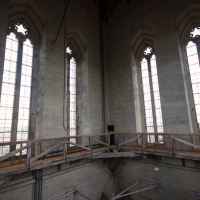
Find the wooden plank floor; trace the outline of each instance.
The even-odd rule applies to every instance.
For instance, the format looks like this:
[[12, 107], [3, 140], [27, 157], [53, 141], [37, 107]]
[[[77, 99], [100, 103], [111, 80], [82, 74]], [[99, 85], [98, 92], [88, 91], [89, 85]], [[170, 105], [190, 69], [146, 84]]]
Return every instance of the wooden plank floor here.
[[[4, 162], [0, 163], [0, 174], [2, 174], [20, 171], [21, 172], [23, 172], [31, 170], [39, 169], [54, 165], [61, 164], [63, 163], [81, 159], [91, 157], [91, 153], [89, 151], [78, 148], [78, 149], [73, 150], [73, 149], [68, 151], [67, 155], [66, 160], [64, 159], [63, 155], [54, 156], [46, 158], [43, 158], [32, 163], [30, 169], [27, 169], [26, 166], [26, 159], [17, 160], [13, 161]], [[97, 155], [101, 153], [106, 152], [107, 148], [108, 147], [97, 147], [99, 148], [94, 148], [92, 151], [92, 155]]]
[[[181, 158], [192, 160], [200, 160], [200, 150], [198, 150], [194, 149], [192, 152], [180, 151], [175, 151], [174, 156], [171, 149], [167, 149], [163, 146], [150, 146], [152, 147], [147, 147], [143, 150], [143, 154], [150, 154], [164, 156], [170, 157]], [[142, 153], [141, 146], [121, 146], [122, 150], [132, 150], [136, 153]]]
[[[113, 157], [127, 157], [134, 157], [134, 153], [135, 153], [135, 157], [143, 155], [149, 155], [147, 154], [165, 156], [171, 157], [188, 159], [193, 160], [200, 160], [200, 151], [198, 150], [194, 150], [193, 152], [175, 151], [174, 156], [170, 149], [165, 149], [165, 147], [163, 146], [154, 146], [148, 147], [143, 150], [143, 154], [142, 155], [142, 150], [140, 146], [121, 146], [121, 150], [118, 152], [115, 151], [114, 153], [110, 152], [108, 154], [108, 148], [107, 146], [103, 146], [101, 147], [93, 148], [92, 151], [92, 157], [90, 151], [79, 148], [68, 150], [67, 153], [66, 160], [62, 154], [57, 155], [53, 154], [48, 154], [48, 157], [43, 157], [43, 158], [33, 162], [30, 166], [30, 170], [26, 168], [26, 159], [17, 160], [4, 162], [0, 163], [0, 174], [20, 173], [32, 170], [40, 169], [51, 166], [68, 162], [87, 158], [100, 158]], [[113, 147], [111, 148], [115, 148], [117, 147]]]

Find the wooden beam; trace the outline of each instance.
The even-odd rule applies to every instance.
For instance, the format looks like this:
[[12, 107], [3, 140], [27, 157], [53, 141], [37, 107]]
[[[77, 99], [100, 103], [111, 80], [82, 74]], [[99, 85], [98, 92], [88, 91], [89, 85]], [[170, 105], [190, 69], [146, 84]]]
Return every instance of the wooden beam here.
[[20, 151], [28, 147], [28, 145], [26, 145], [24, 146], [9, 153], [5, 155], [0, 157], [0, 162], [6, 159], [8, 159], [8, 158], [13, 156]]
[[30, 169], [31, 159], [31, 144], [29, 141], [28, 146], [27, 153], [26, 166], [29, 170]]
[[92, 157], [92, 137], [89, 137], [89, 143], [90, 153]]
[[121, 157], [139, 157], [142, 155], [138, 155], [133, 152], [120, 152], [116, 153], [101, 153], [97, 155], [93, 155], [92, 159], [93, 158], [106, 158]]
[[116, 133], [114, 134], [119, 134], [126, 135], [124, 134], [131, 135], [136, 135], [140, 134], [147, 135], [151, 134], [152, 135], [167, 135], [172, 136], [170, 135], [179, 136], [200, 136], [200, 133], [196, 134], [197, 133], [161, 133], [163, 134], [159, 133], [150, 133], [140, 132], [136, 133], [130, 132], [118, 132], [120, 133]]
[[[21, 141], [0, 142], [0, 146], [13, 145], [26, 143], [30, 142], [32, 143], [52, 141], [62, 141], [60, 140], [64, 141], [65, 139], [78, 138], [87, 138], [90, 136], [86, 135], [79, 135], [75, 136], [61, 137], [54, 138], [42, 139], [33, 140]], [[89, 135], [93, 137], [107, 135], [115, 134], [113, 135], [119, 134], [121, 134], [126, 135], [124, 134], [131, 135], [140, 135], [138, 134], [148, 135], [149, 133], [143, 133], [141, 132], [137, 133], [133, 133], [129, 132], [131, 133], [123, 132], [125, 133], [106, 133], [95, 135]], [[168, 135], [171, 136], [171, 135], [178, 136], [196, 136], [200, 137], [200, 134], [188, 133], [162, 133], [162, 135]], [[151, 133], [153, 135], [161, 135], [160, 133]]]
[[63, 145], [63, 156], [65, 161], [66, 161], [67, 155], [67, 140], [66, 140]]
[[184, 140], [174, 137], [174, 140], [178, 141], [187, 145], [191, 146], [195, 148], [200, 149], [200, 146], [198, 145], [193, 144]]
[[171, 144], [172, 154], [174, 158], [175, 153], [175, 149], [174, 140], [174, 136], [171, 136]]
[[79, 146], [78, 147], [88, 150], [89, 152], [90, 150], [91, 149], [84, 146], [71, 142], [68, 141], [66, 142], [75, 146]]
[[[144, 140], [147, 134], [147, 133], [111, 133], [107, 134], [99, 134], [102, 135], [107, 135], [108, 139], [108, 143], [103, 142], [97, 139], [93, 138], [94, 136], [89, 135], [85, 136], [67, 137], [55, 138], [55, 140], [51, 138], [47, 139], [33, 140], [14, 142], [1, 143], [1, 146], [8, 145], [23, 144], [27, 143], [27, 145], [20, 148], [5, 155], [0, 158], [0, 161], [5, 161], [0, 164], [0, 174], [8, 174], [16, 172], [20, 173], [25, 171], [38, 169], [77, 160], [89, 158], [100, 158], [123, 157], [136, 157], [144, 155], [155, 155], [171, 157], [188, 159], [193, 160], [200, 160], [200, 153], [194, 152], [175, 151], [175, 141], [191, 146], [195, 148], [200, 149], [200, 145], [193, 144], [182, 139], [177, 138], [177, 136], [200, 136], [200, 134], [183, 134], [163, 133], [162, 135], [170, 136], [162, 140], [165, 141], [171, 138], [171, 149], [169, 150], [162, 147], [157, 148], [154, 143], [154, 148], [148, 147], [144, 149]], [[130, 151], [124, 152], [120, 152], [112, 153], [108, 150], [110, 145], [109, 140], [111, 134], [116, 135], [115, 140], [119, 151], [120, 146], [129, 142], [136, 140], [141, 137], [142, 146], [127, 148], [129, 147], [120, 147]], [[61, 142], [50, 148], [49, 148], [32, 158], [31, 157], [31, 147], [35, 144], [46, 142], [50, 141]], [[13, 162], [5, 162], [6, 159], [13, 156], [17, 153], [21, 151], [27, 147], [27, 158]], [[88, 138], [89, 142], [89, 147], [67, 141], [67, 140], [71, 138]], [[56, 154], [52, 155], [49, 154], [50, 157], [40, 160], [37, 160], [44, 156], [60, 146], [63, 145], [63, 149]], [[119, 145], [119, 140], [118, 135], [137, 136], [120, 144]], [[71, 150], [67, 150], [66, 144], [68, 143], [78, 147]], [[104, 145], [103, 147], [96, 147], [92, 144], [92, 140]], [[156, 133], [152, 135], [161, 135]], [[107, 153], [104, 151], [108, 151]]]
[[106, 146], [110, 146], [109, 145], [103, 142], [92, 137], [91, 138], [91, 139]]
[[119, 144], [119, 147], [124, 144], [134, 141], [140, 138], [142, 136], [138, 136], [134, 138]]
[[65, 143], [65, 141], [60, 143], [58, 144], [57, 144], [54, 146], [48, 149], [42, 153], [34, 157], [30, 160], [30, 164], [31, 163], [35, 161], [49, 153], [55, 149], [61, 146], [61, 144], [62, 146], [64, 142]]

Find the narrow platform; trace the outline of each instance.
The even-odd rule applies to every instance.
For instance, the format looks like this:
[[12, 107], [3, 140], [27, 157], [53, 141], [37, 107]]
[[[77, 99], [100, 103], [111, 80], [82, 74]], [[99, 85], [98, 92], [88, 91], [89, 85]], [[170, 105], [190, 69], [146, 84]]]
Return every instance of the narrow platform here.
[[98, 155], [98, 154], [103, 153], [107, 150], [107, 147], [100, 147], [98, 148], [94, 148], [91, 156], [91, 153], [86, 150], [82, 150], [81, 148], [74, 150], [73, 149], [68, 151], [68, 153], [66, 157], [66, 159], [64, 159], [63, 155], [49, 157], [51, 155], [49, 155], [38, 160], [33, 162], [29, 168], [26, 167], [26, 159], [17, 160], [13, 161], [9, 161], [0, 163], [0, 174], [10, 173], [15, 172], [25, 172], [27, 171], [39, 169], [54, 165], [61, 164], [68, 162], [82, 159], [87, 158]]
[[[109, 134], [102, 134], [106, 137], [100, 137], [103, 135], [87, 136], [75, 136], [76, 141], [83, 140], [89, 141], [87, 145], [83, 145], [79, 143], [74, 143], [70, 141], [72, 137], [54, 138], [38, 140], [21, 141], [13, 142], [8, 142], [0, 143], [0, 146], [17, 146], [18, 148], [0, 157], [0, 174], [4, 175], [9, 174], [16, 174], [38, 169], [40, 169], [55, 165], [61, 164], [73, 161], [84, 159], [98, 159], [109, 158], [118, 157], [116, 158], [125, 157], [135, 158], [139, 157], [143, 158], [143, 156], [148, 155], [154, 155], [186, 159], [192, 160], [196, 160], [200, 161], [200, 146], [191, 143], [180, 138], [179, 136], [188, 136], [189, 134], [169, 134], [163, 133], [168, 136], [166, 140], [171, 140], [171, 149], [166, 149], [164, 145], [158, 144], [158, 142], [150, 143], [145, 143], [143, 139], [148, 135], [145, 133], [135, 133], [131, 134], [115, 133], [111, 133]], [[182, 143], [182, 145], [188, 146], [189, 145], [192, 150], [191, 152], [177, 150], [175, 149], [176, 143]], [[115, 135], [115, 145], [110, 145], [110, 135]], [[31, 152], [37, 147], [38, 153]], [[141, 145], [137, 145], [139, 138]], [[200, 134], [191, 134], [196, 136], [200, 136]], [[134, 144], [128, 146], [128, 143]], [[118, 142], [123, 139], [122, 143]], [[27, 151], [24, 155], [23, 151]], [[164, 144], [164, 139], [162, 143]], [[128, 136], [126, 140], [126, 136]]]
[[130, 151], [131, 149], [137, 156], [137, 154], [152, 155], [156, 155], [170, 157], [181, 158], [191, 160], [199, 160], [200, 162], [200, 151], [196, 150], [192, 151], [193, 152], [179, 151], [175, 151], [173, 154], [171, 149], [170, 151], [163, 146], [159, 146], [149, 147], [144, 148], [143, 151], [142, 151], [140, 146], [137, 147], [133, 146], [121, 146], [121, 149]]

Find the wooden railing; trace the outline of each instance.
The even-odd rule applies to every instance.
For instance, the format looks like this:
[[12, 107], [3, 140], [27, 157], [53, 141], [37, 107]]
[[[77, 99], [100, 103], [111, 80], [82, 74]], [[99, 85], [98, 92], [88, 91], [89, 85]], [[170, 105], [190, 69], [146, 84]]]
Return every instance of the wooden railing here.
[[[0, 158], [0, 173], [4, 173], [17, 170], [31, 170], [43, 168], [49, 166], [86, 158], [101, 158], [101, 155], [108, 153], [112, 156], [111, 152], [115, 153], [114, 157], [133, 157], [133, 154], [129, 154], [129, 151], [133, 149], [136, 156], [141, 155], [151, 154], [196, 160], [200, 160], [200, 153], [196, 150], [200, 149], [200, 145], [191, 142], [193, 137], [199, 138], [200, 134], [181, 134], [163, 133], [163, 140], [152, 143], [148, 143], [147, 138], [148, 133], [107, 133], [109, 134], [93, 135], [87, 135], [68, 137], [53, 138], [11, 142], [1, 142], [0, 147], [5, 146], [9, 146], [10, 149], [16, 149], [12, 151], [4, 154]], [[111, 135], [114, 137], [115, 143], [111, 145]], [[70, 141], [71, 138], [76, 138], [76, 143]], [[156, 136], [158, 133], [150, 133]], [[124, 154], [121, 152], [128, 152], [128, 153]], [[187, 147], [190, 147], [189, 151]]]

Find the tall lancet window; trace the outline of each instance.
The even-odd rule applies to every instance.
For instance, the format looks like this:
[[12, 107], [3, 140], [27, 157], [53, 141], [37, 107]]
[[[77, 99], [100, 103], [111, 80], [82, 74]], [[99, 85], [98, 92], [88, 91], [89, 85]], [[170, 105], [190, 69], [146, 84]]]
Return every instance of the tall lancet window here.
[[186, 47], [187, 54], [188, 60], [189, 69], [190, 73], [191, 85], [192, 85], [193, 97], [195, 106], [197, 122], [199, 129], [200, 127], [200, 61], [199, 63], [200, 55], [200, 27], [196, 27], [190, 31], [190, 34], [188, 39], [188, 43]]
[[[66, 72], [67, 78], [66, 77], [67, 83], [67, 99], [68, 113], [68, 126], [69, 134], [70, 136], [74, 136], [77, 135], [77, 122], [76, 118], [77, 106], [76, 108], [77, 103], [76, 99], [77, 99], [76, 95], [77, 85], [77, 81], [76, 74], [77, 76], [76, 63], [74, 53], [72, 49], [69, 48], [71, 47], [67, 47], [67, 74]], [[69, 141], [74, 142], [76, 142], [76, 140], [77, 139], [73, 138]]]
[[[145, 117], [146, 127], [147, 133], [162, 133], [163, 131], [162, 111], [161, 110], [160, 98], [158, 80], [157, 73], [156, 58], [152, 51], [152, 47], [147, 47], [143, 53], [143, 58], [141, 62], [142, 83], [143, 87], [144, 106], [145, 108]], [[156, 141], [160, 141], [161, 144], [163, 139], [162, 135], [159, 135], [157, 139], [154, 135], [149, 134], [148, 137], [148, 143], [152, 143]]]
[[[4, 64], [2, 79], [2, 83], [0, 105], [0, 142], [15, 141], [28, 140], [28, 139], [30, 112], [31, 87], [32, 77], [33, 53], [33, 46], [29, 38], [29, 32], [27, 28], [22, 24], [18, 23], [9, 27], [9, 33], [6, 39], [6, 44]], [[10, 150], [8, 146], [2, 146], [0, 149], [0, 156], [1, 156], [9, 152]], [[26, 149], [22, 152], [25, 153]]]

